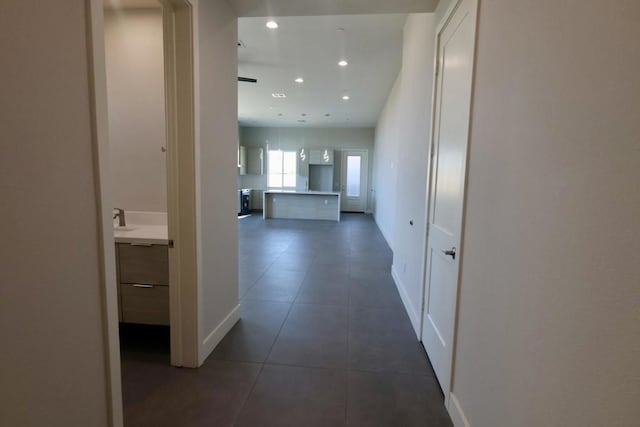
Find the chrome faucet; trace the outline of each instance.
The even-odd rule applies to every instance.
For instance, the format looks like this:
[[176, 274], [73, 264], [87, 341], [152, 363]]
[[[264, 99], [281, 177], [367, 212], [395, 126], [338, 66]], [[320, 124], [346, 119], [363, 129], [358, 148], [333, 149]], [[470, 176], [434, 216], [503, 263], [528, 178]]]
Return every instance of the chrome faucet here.
[[115, 210], [116, 212], [113, 217], [114, 221], [117, 217], [118, 219], [118, 226], [121, 227], [127, 226], [126, 225], [125, 217], [125, 213], [124, 209], [116, 208], [114, 208], [114, 212]]

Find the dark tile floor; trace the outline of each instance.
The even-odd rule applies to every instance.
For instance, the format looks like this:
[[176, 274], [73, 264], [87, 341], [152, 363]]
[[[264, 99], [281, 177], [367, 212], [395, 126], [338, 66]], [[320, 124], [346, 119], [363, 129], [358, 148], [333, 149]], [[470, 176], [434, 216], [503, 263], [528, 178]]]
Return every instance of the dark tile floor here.
[[[258, 214], [239, 221], [239, 235], [241, 318], [200, 370], [179, 369], [168, 366], [168, 330], [161, 328], [139, 328], [130, 325], [122, 330], [124, 403], [126, 426], [411, 426], [451, 426], [440, 391], [427, 358], [413, 331], [390, 274], [392, 253], [370, 216], [347, 214], [340, 223], [319, 221], [263, 220]], [[153, 344], [147, 347], [139, 343], [151, 335]]]

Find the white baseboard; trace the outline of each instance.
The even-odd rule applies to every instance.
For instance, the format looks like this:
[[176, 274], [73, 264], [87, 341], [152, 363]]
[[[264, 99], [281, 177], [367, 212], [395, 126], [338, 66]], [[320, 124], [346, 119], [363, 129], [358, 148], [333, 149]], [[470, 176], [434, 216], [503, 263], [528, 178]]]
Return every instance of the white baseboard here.
[[240, 305], [237, 305], [218, 325], [203, 341], [201, 347], [200, 352], [199, 365], [201, 366], [207, 358], [219, 343], [240, 318]]
[[406, 311], [409, 317], [415, 333], [420, 341], [420, 331], [421, 321], [420, 316], [415, 310], [407, 293], [406, 289], [397, 272], [395, 265], [392, 265], [391, 270], [392, 276], [400, 295], [402, 301]]
[[450, 393], [450, 401], [448, 409], [449, 414], [453, 424], [456, 427], [470, 427], [470, 424], [465, 416], [460, 404], [454, 393]]

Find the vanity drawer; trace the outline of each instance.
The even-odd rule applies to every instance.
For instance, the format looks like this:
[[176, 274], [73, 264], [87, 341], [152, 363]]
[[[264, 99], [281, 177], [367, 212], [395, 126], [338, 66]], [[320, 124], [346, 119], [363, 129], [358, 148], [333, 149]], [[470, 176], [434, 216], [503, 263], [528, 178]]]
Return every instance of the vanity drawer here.
[[118, 243], [119, 279], [119, 283], [138, 284], [161, 285], [169, 285], [169, 276], [168, 245], [146, 245], [148, 246]]
[[132, 323], [156, 325], [169, 325], [170, 321], [169, 296], [169, 287], [156, 285], [126, 284], [120, 283], [121, 310], [122, 316], [121, 321], [127, 323]]

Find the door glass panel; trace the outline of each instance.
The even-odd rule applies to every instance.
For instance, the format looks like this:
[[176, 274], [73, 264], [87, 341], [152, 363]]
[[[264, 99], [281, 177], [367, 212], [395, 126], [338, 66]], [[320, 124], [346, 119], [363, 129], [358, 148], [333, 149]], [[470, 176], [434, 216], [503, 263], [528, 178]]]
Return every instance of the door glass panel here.
[[346, 193], [347, 197], [359, 197], [361, 194], [361, 156], [358, 155], [354, 156], [349, 155], [347, 158], [347, 174]]

